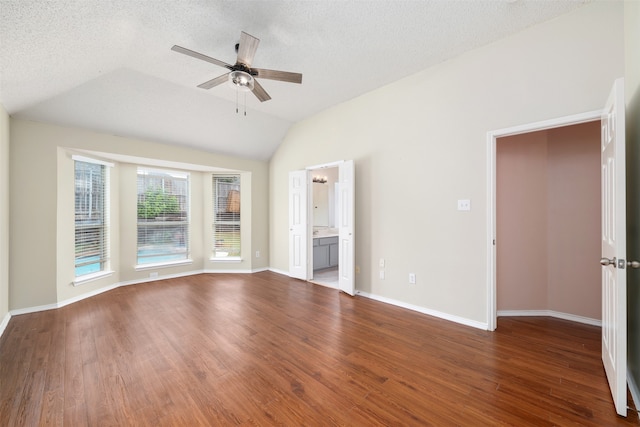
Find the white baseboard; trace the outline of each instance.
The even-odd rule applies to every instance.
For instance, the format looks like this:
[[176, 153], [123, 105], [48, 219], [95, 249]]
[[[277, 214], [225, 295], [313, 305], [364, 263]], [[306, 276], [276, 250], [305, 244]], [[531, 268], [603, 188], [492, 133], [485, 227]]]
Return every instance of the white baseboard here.
[[601, 320], [586, 317], [577, 315], [549, 310], [501, 310], [497, 311], [497, 317], [511, 317], [530, 316], [534, 317], [537, 316], [552, 317], [576, 322], [601, 327], [602, 325]]
[[[20, 309], [10, 310], [10, 314], [13, 316], [32, 313], [37, 312], [45, 311], [59, 308], [58, 303], [49, 304], [43, 305], [24, 308]], [[83, 299], [85, 298], [83, 294]]]
[[0, 324], [0, 337], [1, 337], [5, 330], [8, 324], [11, 317], [11, 312], [7, 313]]
[[291, 277], [288, 271], [281, 270], [269, 267], [268, 270], [269, 271], [279, 274], [284, 275], [288, 277]]
[[208, 270], [203, 270], [202, 273], [211, 274], [250, 274], [254, 272], [251, 270], [239, 270], [241, 269], [235, 270], [210, 270], [206, 269]]
[[400, 301], [361, 291], [356, 291], [356, 294], [368, 298], [415, 311], [435, 317], [483, 330], [488, 330], [488, 324], [457, 316], [441, 312], [423, 307], [410, 304]]
[[[627, 381], [630, 392], [633, 400], [637, 408], [640, 403], [640, 389], [638, 388], [638, 384], [636, 383], [631, 371], [627, 370]], [[640, 413], [636, 413], [635, 415], [640, 419]]]
[[10, 310], [8, 316], [0, 326], [0, 337], [4, 329], [3, 327], [5, 320], [8, 324], [8, 319], [12, 316], [37, 312], [50, 310], [60, 308], [79, 301], [83, 300], [120, 287], [156, 281], [189, 276], [206, 273], [206, 274], [227, 273], [238, 274], [236, 273], [250, 274], [254, 272], [264, 271], [268, 268], [258, 269], [256, 271], [246, 270], [195, 270], [187, 272], [175, 274], [164, 275], [153, 278], [146, 278], [119, 282], [109, 285], [57, 303], [30, 307], [20, 309]]

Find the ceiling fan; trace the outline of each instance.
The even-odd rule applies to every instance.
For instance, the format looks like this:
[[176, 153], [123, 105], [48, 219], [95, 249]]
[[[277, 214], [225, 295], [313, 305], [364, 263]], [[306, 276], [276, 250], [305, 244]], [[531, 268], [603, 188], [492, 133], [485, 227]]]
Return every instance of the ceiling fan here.
[[302, 74], [298, 73], [289, 72], [256, 68], [252, 68], [252, 62], [256, 53], [260, 40], [257, 38], [244, 32], [241, 32], [240, 42], [235, 45], [237, 56], [236, 64], [232, 65], [186, 48], [176, 45], [171, 48], [174, 51], [223, 67], [231, 71], [218, 77], [216, 77], [197, 86], [204, 89], [210, 89], [227, 81], [234, 87], [243, 91], [251, 91], [262, 103], [272, 98], [256, 80], [256, 78], [260, 78], [301, 84], [302, 80]]

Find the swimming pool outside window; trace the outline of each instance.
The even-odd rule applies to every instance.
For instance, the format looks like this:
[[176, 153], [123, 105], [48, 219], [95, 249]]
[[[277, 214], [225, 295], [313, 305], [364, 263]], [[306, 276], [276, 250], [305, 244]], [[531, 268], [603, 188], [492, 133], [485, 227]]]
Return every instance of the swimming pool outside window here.
[[213, 204], [214, 208], [213, 229], [213, 259], [229, 260], [234, 259], [240, 259], [241, 254], [240, 205], [240, 175], [213, 175]]
[[75, 180], [75, 277], [94, 275], [107, 270], [109, 259], [109, 246], [108, 241], [109, 231], [108, 186], [109, 164], [78, 156], [73, 156], [74, 162]]
[[137, 171], [137, 265], [164, 264], [169, 264], [187, 260], [189, 256], [189, 173], [180, 171], [150, 169], [139, 167]]

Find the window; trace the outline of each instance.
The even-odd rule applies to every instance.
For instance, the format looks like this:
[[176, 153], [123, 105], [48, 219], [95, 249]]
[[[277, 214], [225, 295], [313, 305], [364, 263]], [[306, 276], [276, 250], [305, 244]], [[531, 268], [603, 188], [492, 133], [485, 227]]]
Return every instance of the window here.
[[213, 229], [213, 254], [214, 258], [225, 258], [234, 257], [239, 258], [241, 254], [240, 249], [240, 175], [213, 175], [213, 206], [214, 210]]
[[137, 177], [137, 193], [138, 197], [137, 212], [137, 265], [171, 263], [189, 259], [189, 174], [186, 172], [138, 168]]
[[75, 276], [79, 277], [106, 271], [109, 259], [108, 238], [109, 217], [108, 202], [108, 164], [87, 159], [74, 155], [75, 183]]

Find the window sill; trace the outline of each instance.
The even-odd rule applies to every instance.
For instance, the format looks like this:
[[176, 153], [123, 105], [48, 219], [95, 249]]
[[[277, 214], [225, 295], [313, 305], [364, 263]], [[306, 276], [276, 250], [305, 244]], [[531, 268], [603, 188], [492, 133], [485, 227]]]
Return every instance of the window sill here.
[[77, 277], [72, 283], [73, 286], [78, 286], [107, 277], [113, 275], [114, 271], [101, 271], [99, 272], [85, 275]]
[[237, 263], [242, 262], [242, 258], [240, 257], [213, 257], [209, 259], [209, 261], [214, 262], [228, 262]]
[[151, 269], [166, 268], [184, 265], [188, 265], [193, 263], [193, 260], [189, 259], [185, 259], [187, 260], [172, 261], [159, 263], [139, 264], [134, 267], [136, 271], [142, 271]]

